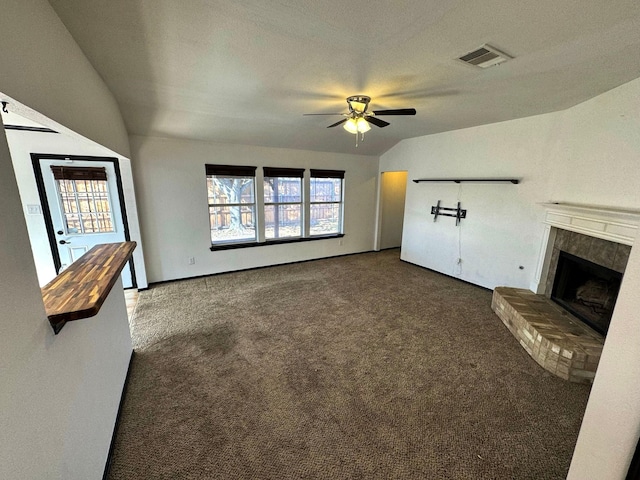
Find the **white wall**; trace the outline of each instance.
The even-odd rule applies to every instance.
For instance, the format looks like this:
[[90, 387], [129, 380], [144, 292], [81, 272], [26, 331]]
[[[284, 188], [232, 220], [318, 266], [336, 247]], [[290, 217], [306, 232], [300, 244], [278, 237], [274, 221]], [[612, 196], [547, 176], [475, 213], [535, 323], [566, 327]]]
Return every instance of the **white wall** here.
[[[638, 313], [640, 309], [640, 248], [633, 246], [631, 253], [605, 345], [591, 392], [568, 476], [569, 480], [625, 479], [640, 434], [640, 347], [640, 333]], [[635, 240], [636, 245], [640, 244], [640, 235]]]
[[[212, 143], [132, 136], [130, 142], [134, 160], [133, 164], [149, 282], [155, 282], [249, 268], [372, 250], [374, 239], [375, 208], [378, 170], [378, 158], [374, 157]], [[282, 167], [317, 168], [345, 170], [344, 238], [211, 252], [205, 170], [206, 163]], [[188, 257], [195, 257], [196, 265], [188, 265]]]
[[68, 323], [56, 337], [47, 319], [37, 279], [16, 182], [5, 136], [0, 134], [0, 190], [2, 194], [0, 205], [0, 293], [0, 329], [0, 366], [0, 479], [98, 479], [102, 477], [129, 359], [132, 349], [121, 282], [117, 283], [96, 318]]
[[638, 161], [640, 150], [640, 109], [637, 104], [640, 97], [640, 78], [563, 112], [561, 136], [561, 141], [551, 161], [551, 199], [561, 201], [612, 206], [622, 208], [638, 208], [640, 204], [640, 170]]
[[[4, 134], [0, 135], [0, 329], [0, 478], [25, 479], [100, 479], [102, 475], [131, 349], [124, 299], [117, 285], [98, 316], [66, 325], [59, 335], [54, 336], [45, 314], [12, 163]], [[8, 0], [3, 2], [0, 18], [0, 91], [87, 137], [124, 155], [128, 155], [128, 141], [122, 120], [113, 97], [70, 36], [46, 0]]]
[[[543, 210], [537, 203], [552, 201], [635, 208], [640, 208], [640, 169], [638, 163], [640, 148], [640, 113], [637, 100], [640, 96], [640, 78], [566, 111], [408, 140], [396, 146], [382, 157], [380, 170], [409, 169], [409, 179], [424, 177], [479, 176], [522, 177], [522, 185], [463, 185], [460, 195], [469, 217], [458, 231], [447, 218], [434, 223], [427, 210], [439, 198], [448, 206], [458, 199], [457, 185], [415, 184], [409, 182], [403, 242], [403, 259], [488, 287], [504, 285], [528, 288], [533, 282], [544, 227], [541, 222]], [[640, 433], [640, 389], [637, 383], [640, 371], [638, 321], [640, 281], [640, 254], [637, 244], [633, 248], [588, 404], [569, 473], [570, 480], [624, 479]], [[462, 271], [456, 271], [457, 232], [462, 234]], [[513, 271], [517, 263], [526, 267], [521, 272]]]
[[[405, 140], [381, 157], [381, 171], [407, 169], [408, 175], [402, 250], [402, 258], [407, 261], [490, 288], [499, 285], [528, 287], [535, 273], [537, 254], [541, 240], [540, 210], [536, 203], [547, 199], [549, 151], [555, 144], [559, 114], [552, 114], [412, 139]], [[457, 177], [513, 177], [523, 179], [519, 186], [508, 183], [413, 183], [414, 178], [453, 178]], [[435, 223], [430, 212], [439, 199], [442, 207], [455, 207], [460, 200], [462, 209], [467, 209], [467, 217], [456, 227], [454, 218], [440, 216]]]
[[9, 130], [6, 133], [23, 207], [40, 285], [44, 285], [54, 278], [56, 274], [43, 216], [42, 214], [28, 214], [26, 205], [41, 205], [31, 160], [30, 153], [37, 153], [117, 157], [120, 168], [131, 240], [135, 240], [138, 244], [133, 256], [138, 288], [146, 288], [147, 285], [137, 208], [130, 160], [86, 139], [75, 138], [62, 134], [56, 134]]
[[[543, 208], [538, 204], [549, 201], [572, 202], [635, 208], [640, 207], [640, 191], [637, 187], [640, 176], [637, 160], [640, 149], [640, 114], [636, 105], [640, 92], [640, 80], [636, 80], [566, 111], [412, 139], [403, 141], [381, 157], [380, 171], [407, 169], [409, 173], [402, 252], [402, 259], [490, 288], [500, 285], [528, 288], [534, 283], [536, 266], [544, 229], [542, 223]], [[523, 179], [520, 185], [462, 183], [464, 184], [412, 183], [412, 179], [430, 177], [514, 177]], [[443, 206], [454, 207], [459, 198], [468, 214], [457, 229], [452, 218], [439, 218], [435, 224], [429, 208], [440, 200]]]
[[129, 149], [126, 131], [115, 99], [100, 77], [84, 55], [50, 5], [46, 0], [7, 0], [2, 2], [2, 14], [0, 20], [0, 91], [83, 136], [128, 157]]

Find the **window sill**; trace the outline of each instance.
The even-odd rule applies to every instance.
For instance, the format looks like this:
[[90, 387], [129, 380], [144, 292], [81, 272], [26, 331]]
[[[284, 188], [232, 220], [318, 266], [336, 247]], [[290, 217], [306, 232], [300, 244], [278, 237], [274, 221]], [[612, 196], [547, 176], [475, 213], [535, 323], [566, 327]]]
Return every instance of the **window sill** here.
[[321, 235], [309, 237], [300, 237], [292, 238], [274, 239], [263, 242], [236, 243], [213, 245], [210, 248], [211, 251], [217, 251], [264, 246], [277, 245], [293, 243], [297, 243], [320, 240], [336, 238], [341, 238], [345, 236], [342, 232], [341, 234]]

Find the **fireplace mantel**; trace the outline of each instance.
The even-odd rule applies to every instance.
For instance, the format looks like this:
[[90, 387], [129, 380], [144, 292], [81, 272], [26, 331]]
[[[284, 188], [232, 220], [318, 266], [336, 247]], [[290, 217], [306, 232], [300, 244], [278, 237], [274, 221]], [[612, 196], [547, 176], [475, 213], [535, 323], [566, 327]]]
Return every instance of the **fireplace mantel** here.
[[618, 209], [608, 207], [579, 204], [550, 202], [541, 204], [545, 209], [544, 222], [545, 226], [536, 273], [530, 288], [533, 292], [539, 294], [544, 293], [546, 280], [556, 231], [552, 227], [566, 230], [626, 245], [632, 246], [640, 226], [640, 210]]
[[544, 223], [553, 227], [568, 230], [606, 240], [632, 246], [640, 224], [640, 210], [613, 209], [615, 208], [565, 203], [543, 203], [546, 210]]

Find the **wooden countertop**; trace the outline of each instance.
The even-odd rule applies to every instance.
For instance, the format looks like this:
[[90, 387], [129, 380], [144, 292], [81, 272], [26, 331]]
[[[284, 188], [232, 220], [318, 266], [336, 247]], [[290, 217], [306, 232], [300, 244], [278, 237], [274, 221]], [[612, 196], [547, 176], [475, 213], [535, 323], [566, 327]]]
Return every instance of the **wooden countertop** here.
[[46, 312], [49, 320], [56, 334], [60, 331], [66, 322], [90, 317], [97, 314], [130, 257], [137, 244], [133, 241], [96, 245], [61, 273], [52, 281], [42, 288], [42, 294]]

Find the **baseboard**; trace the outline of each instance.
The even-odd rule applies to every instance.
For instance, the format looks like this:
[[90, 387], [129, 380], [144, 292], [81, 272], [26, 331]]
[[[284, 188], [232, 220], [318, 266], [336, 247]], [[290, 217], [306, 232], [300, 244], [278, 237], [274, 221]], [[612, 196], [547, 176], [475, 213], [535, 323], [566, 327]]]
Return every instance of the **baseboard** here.
[[103, 474], [103, 480], [107, 480], [109, 475], [116, 438], [122, 411], [130, 378], [131, 368], [135, 352], [132, 350], [123, 387], [120, 400], [111, 440], [108, 455], [107, 457]]
[[482, 286], [455, 276], [446, 274], [412, 262], [405, 260], [401, 259], [402, 262], [415, 266], [433, 273], [447, 277], [466, 284], [470, 285], [492, 292], [493, 289]]
[[207, 274], [185, 277], [154, 282], [150, 282], [148, 287], [144, 289], [139, 289], [139, 291], [146, 290], [155, 286], [179, 281], [210, 277], [240, 272], [243, 272], [268, 268], [281, 266], [297, 264], [343, 257], [363, 254], [372, 253], [379, 253], [374, 250], [369, 250], [365, 251], [357, 252], [310, 259], [291, 262], [280, 263], [269, 265], [233, 270], [222, 272]]

